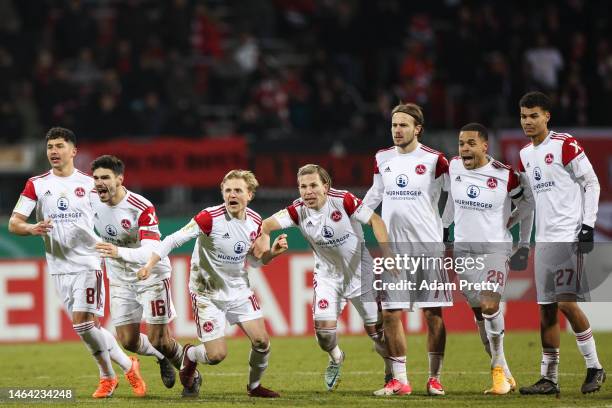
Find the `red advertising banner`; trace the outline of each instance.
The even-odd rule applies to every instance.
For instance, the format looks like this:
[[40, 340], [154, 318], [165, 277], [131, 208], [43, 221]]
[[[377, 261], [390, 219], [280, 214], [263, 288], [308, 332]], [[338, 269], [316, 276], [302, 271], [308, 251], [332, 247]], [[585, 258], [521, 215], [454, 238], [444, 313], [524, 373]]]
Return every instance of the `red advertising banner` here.
[[[42, 259], [13, 261], [0, 261], [0, 342], [28, 342], [78, 340], [56, 294], [53, 282], [46, 270], [46, 262]], [[313, 324], [311, 312], [313, 259], [311, 253], [292, 253], [276, 260], [264, 268], [252, 268], [249, 273], [251, 283], [266, 318], [266, 324], [272, 336], [313, 335]], [[172, 290], [177, 316], [170, 326], [177, 337], [196, 337], [196, 328], [192, 315], [188, 293], [189, 256], [176, 256], [171, 258], [173, 268], [172, 281]], [[504, 307], [507, 330], [535, 330], [539, 328], [539, 316], [538, 307], [534, 301], [508, 301]], [[448, 331], [475, 331], [472, 312], [464, 301], [456, 296], [456, 305], [443, 311]], [[344, 311], [338, 326], [341, 333], [359, 334], [364, 332], [362, 322], [355, 309], [351, 306]], [[404, 326], [408, 332], [420, 333], [426, 330], [422, 312], [406, 312]], [[512, 298], [520, 298], [533, 289], [529, 280], [517, 275], [516, 281], [510, 278], [507, 291], [513, 292]], [[111, 327], [108, 310], [108, 293], [107, 289], [106, 313], [101, 322], [107, 327]], [[240, 335], [236, 325], [227, 328], [227, 336]]]
[[128, 187], [149, 188], [163, 188], [174, 185], [197, 187], [218, 187], [219, 182], [229, 170], [237, 168], [248, 168], [248, 149], [246, 141], [243, 137], [211, 138], [194, 139], [167, 137], [158, 137], [150, 141], [140, 141], [120, 140], [103, 143], [79, 145], [79, 153], [75, 159], [77, 168], [85, 170], [90, 168], [90, 162], [100, 155], [109, 154], [118, 156], [126, 165], [125, 183]]

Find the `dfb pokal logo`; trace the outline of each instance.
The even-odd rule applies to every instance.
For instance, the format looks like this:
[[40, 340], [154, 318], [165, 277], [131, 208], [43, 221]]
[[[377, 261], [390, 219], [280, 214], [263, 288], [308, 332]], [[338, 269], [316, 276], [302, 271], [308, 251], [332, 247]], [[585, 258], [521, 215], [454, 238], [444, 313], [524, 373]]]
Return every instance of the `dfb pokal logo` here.
[[109, 235], [114, 237], [117, 235], [117, 231], [115, 227], [112, 225], [107, 225], [105, 228], [105, 232]]
[[407, 186], [408, 182], [408, 177], [406, 176], [407, 175], [401, 174], [396, 177], [396, 183], [398, 187], [403, 188]]
[[207, 333], [209, 333], [213, 331], [214, 330], [214, 326], [213, 322], [209, 321], [207, 321], [202, 324], [202, 326], [203, 330]]
[[534, 177], [534, 179], [538, 181], [542, 179], [542, 175], [541, 171], [539, 167], [535, 167], [533, 171]]
[[336, 210], [332, 212], [330, 218], [335, 222], [337, 222], [341, 220], [342, 219], [342, 215], [340, 211], [338, 210]]
[[246, 244], [242, 241], [238, 241], [234, 246], [234, 251], [236, 254], [240, 254], [244, 252], [246, 248]]
[[62, 211], [66, 211], [69, 207], [69, 201], [67, 198], [63, 197], [62, 197], [58, 199], [57, 204], [58, 209]]
[[487, 185], [490, 189], [494, 189], [496, 188], [498, 183], [496, 178], [495, 178], [492, 177], [487, 180]]
[[425, 165], [421, 164], [418, 164], [415, 168], [415, 170], [416, 174], [421, 175], [422, 175], [426, 172], [426, 168]]
[[551, 164], [553, 163], [554, 157], [552, 153], [547, 153], [545, 157], [545, 163], [550, 165]]
[[326, 299], [322, 299], [318, 301], [318, 308], [321, 309], [327, 309], [329, 305], [329, 303]]
[[334, 233], [333, 229], [332, 228], [328, 226], [324, 226], [323, 229], [323, 236], [328, 239], [333, 237]]
[[77, 187], [74, 192], [77, 197], [83, 197], [85, 195], [85, 191], [83, 187]]
[[467, 189], [467, 196], [472, 199], [478, 197], [480, 193], [480, 188], [474, 185], [470, 185]]

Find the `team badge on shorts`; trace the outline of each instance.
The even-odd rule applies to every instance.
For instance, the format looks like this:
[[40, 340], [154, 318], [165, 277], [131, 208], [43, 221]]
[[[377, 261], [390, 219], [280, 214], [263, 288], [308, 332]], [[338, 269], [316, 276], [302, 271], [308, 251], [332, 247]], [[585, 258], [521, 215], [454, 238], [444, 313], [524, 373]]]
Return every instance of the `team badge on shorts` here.
[[498, 183], [496, 178], [495, 178], [492, 177], [487, 180], [487, 185], [490, 189], [494, 189], [496, 188]]
[[213, 331], [214, 329], [214, 325], [212, 321], [207, 321], [202, 324], [202, 326], [203, 330], [207, 333], [209, 333]]
[[545, 157], [545, 163], [548, 164], [552, 164], [552, 163], [554, 159], [554, 155], [551, 153], [547, 153]]
[[426, 172], [426, 168], [425, 165], [421, 164], [418, 164], [415, 168], [415, 170], [416, 174], [421, 175], [425, 173]]
[[318, 308], [321, 309], [327, 309], [329, 305], [329, 303], [326, 299], [322, 299], [318, 301]]
[[77, 187], [74, 191], [75, 195], [78, 197], [83, 197], [85, 194], [85, 189], [82, 187]]
[[342, 215], [340, 211], [338, 210], [336, 210], [332, 212], [330, 218], [335, 222], [337, 222], [341, 220], [342, 219]]
[[131, 227], [131, 223], [128, 219], [125, 219], [121, 220], [121, 225], [125, 230], [129, 230]]

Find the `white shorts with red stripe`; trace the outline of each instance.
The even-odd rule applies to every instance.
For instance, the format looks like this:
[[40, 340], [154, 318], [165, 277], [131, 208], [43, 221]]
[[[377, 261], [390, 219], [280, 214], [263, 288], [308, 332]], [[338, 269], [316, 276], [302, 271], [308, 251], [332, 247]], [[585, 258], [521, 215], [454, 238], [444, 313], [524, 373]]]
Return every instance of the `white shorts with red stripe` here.
[[244, 322], [263, 318], [263, 314], [260, 306], [253, 292], [249, 291], [245, 295], [233, 300], [228, 301], [211, 299], [203, 295], [192, 292], [190, 294], [193, 313], [197, 328], [197, 334], [199, 339], [202, 343], [217, 339], [225, 336], [225, 329], [227, 322], [231, 325]]
[[61, 299], [67, 313], [71, 316], [73, 312], [85, 312], [92, 313], [100, 317], [104, 316], [105, 289], [103, 279], [103, 272], [100, 270], [90, 270], [77, 273], [52, 275], [58, 295]]
[[147, 324], [168, 324], [174, 319], [176, 314], [172, 299], [170, 283], [170, 279], [164, 279], [153, 284], [145, 286], [140, 285], [124, 284], [117, 285], [113, 283], [110, 284], [110, 309], [113, 325], [118, 326], [133, 323], [140, 323], [143, 319], [143, 315]]
[[589, 288], [583, 266], [583, 255], [577, 251], [578, 243], [536, 243], [535, 250], [534, 269], [537, 293], [537, 300], [539, 304], [548, 304], [560, 301], [590, 301]]

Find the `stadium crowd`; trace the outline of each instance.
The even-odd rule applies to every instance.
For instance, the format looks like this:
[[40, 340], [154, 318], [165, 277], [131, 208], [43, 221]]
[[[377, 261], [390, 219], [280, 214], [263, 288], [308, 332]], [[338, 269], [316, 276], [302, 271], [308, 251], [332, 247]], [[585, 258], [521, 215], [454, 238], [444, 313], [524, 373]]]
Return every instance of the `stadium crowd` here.
[[515, 102], [526, 89], [546, 90], [557, 103], [556, 125], [593, 126], [607, 124], [607, 108], [612, 102], [612, 48], [609, 15], [605, 1], [566, 0], [557, 2], [546, 1], [524, 7], [520, 3], [447, 0], [426, 2], [327, 0], [246, 0], [238, 2], [217, 0], [152, 2], [141, 0], [117, 1], [30, 1], [0, 0], [0, 143], [9, 144], [29, 139], [38, 140], [46, 127], [56, 124], [74, 129], [83, 141], [123, 137], [146, 138], [161, 134], [193, 136], [242, 133], [257, 141], [298, 138], [312, 134], [322, 150], [337, 142], [352, 150], [369, 149], [387, 140], [389, 109], [400, 100], [415, 102], [424, 107], [430, 128], [455, 128], [469, 121], [481, 121], [494, 127], [516, 126]]

